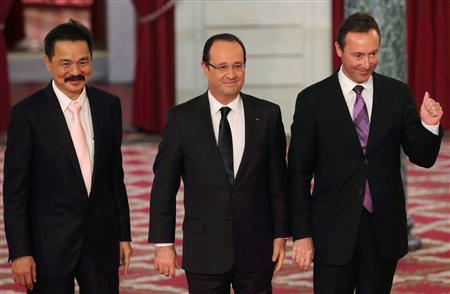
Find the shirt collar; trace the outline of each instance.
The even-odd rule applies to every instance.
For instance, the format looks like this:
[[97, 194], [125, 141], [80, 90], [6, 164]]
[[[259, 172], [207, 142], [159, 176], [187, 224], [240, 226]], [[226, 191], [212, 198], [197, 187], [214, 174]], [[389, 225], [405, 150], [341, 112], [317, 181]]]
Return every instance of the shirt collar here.
[[344, 74], [342, 68], [342, 64], [338, 73], [338, 78], [344, 97], [346, 97], [353, 92], [353, 88], [357, 85], [359, 85], [363, 86], [366, 91], [372, 92], [373, 90], [373, 75], [371, 75], [369, 79], [366, 82], [358, 84], [353, 81]]
[[216, 113], [220, 112], [220, 108], [221, 108], [225, 106], [230, 107], [232, 112], [236, 112], [238, 114], [242, 111], [243, 107], [242, 103], [242, 99], [240, 95], [239, 95], [228, 104], [227, 105], [223, 105], [212, 95], [210, 91], [208, 91], [208, 97], [211, 111], [211, 115], [215, 115]]
[[82, 109], [87, 98], [86, 91], [86, 87], [84, 87], [82, 92], [78, 98], [74, 100], [71, 99], [60, 90], [56, 85], [55, 81], [53, 79], [52, 83], [52, 87], [55, 93], [63, 111], [65, 111], [69, 104], [74, 101], [78, 102], [81, 105]]

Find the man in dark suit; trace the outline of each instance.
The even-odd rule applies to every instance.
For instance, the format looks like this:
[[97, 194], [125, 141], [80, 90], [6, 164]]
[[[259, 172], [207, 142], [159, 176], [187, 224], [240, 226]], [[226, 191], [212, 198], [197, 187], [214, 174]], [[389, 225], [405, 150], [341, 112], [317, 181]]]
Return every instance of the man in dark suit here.
[[244, 82], [246, 57], [244, 45], [236, 36], [229, 34], [220, 34], [210, 37], [205, 44], [201, 66], [208, 81], [208, 92], [173, 108], [168, 113], [167, 123], [154, 165], [155, 176], [151, 193], [149, 241], [155, 243], [155, 267], [161, 274], [174, 277], [177, 265], [176, 254], [173, 244], [175, 240], [175, 222], [176, 214], [175, 199], [182, 176], [184, 184], [183, 267], [186, 273], [190, 293], [230, 293], [230, 283], [236, 293], [271, 293], [272, 274], [280, 269], [284, 259], [285, 237], [289, 237], [287, 198], [287, 178], [285, 156], [285, 136], [279, 106], [240, 92]]
[[[376, 22], [369, 14], [357, 13], [350, 16], [341, 24], [335, 48], [343, 64], [337, 73], [305, 89], [298, 95], [295, 112], [288, 161], [288, 169], [292, 207], [292, 226], [294, 240], [293, 261], [302, 271], [308, 270], [314, 256], [314, 292], [319, 293], [353, 293], [356, 287], [356, 293], [389, 293], [398, 259], [407, 254], [407, 239], [405, 201], [400, 172], [400, 148], [402, 147], [411, 162], [423, 167], [432, 167], [437, 157], [443, 132], [438, 127], [443, 111], [438, 103], [425, 94], [419, 117], [408, 87], [400, 81], [375, 73], [380, 45], [380, 32]], [[314, 176], [314, 187], [311, 194], [311, 180]]]
[[129, 208], [123, 178], [121, 150], [121, 109], [118, 97], [86, 85], [91, 75], [92, 53], [92, 40], [90, 32], [81, 24], [72, 20], [53, 28], [45, 38], [45, 64], [53, 79], [47, 87], [22, 100], [13, 107], [8, 132], [4, 171], [4, 220], [13, 277], [17, 284], [32, 290], [33, 293], [49, 293], [62, 294], [74, 292], [74, 276], [82, 293], [118, 293], [118, 267], [121, 262], [126, 273], [131, 255]]

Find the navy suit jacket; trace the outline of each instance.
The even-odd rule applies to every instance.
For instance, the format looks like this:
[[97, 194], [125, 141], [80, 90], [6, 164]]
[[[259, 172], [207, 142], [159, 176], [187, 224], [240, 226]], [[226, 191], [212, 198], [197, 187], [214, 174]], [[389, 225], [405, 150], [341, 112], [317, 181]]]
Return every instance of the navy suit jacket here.
[[[397, 260], [407, 253], [407, 232], [404, 190], [400, 170], [400, 152], [401, 146], [411, 162], [423, 167], [432, 167], [439, 152], [442, 135], [436, 136], [423, 127], [410, 92], [406, 84], [388, 77], [373, 73], [374, 90], [370, 129], [366, 154], [363, 153], [356, 131], [339, 83], [337, 73], [305, 89], [298, 95], [295, 114], [291, 132], [292, 136], [288, 158], [288, 172], [289, 176], [294, 240], [306, 237], [313, 237], [315, 249], [315, 259], [328, 264], [339, 265], [348, 263], [354, 251], [361, 216], [365, 183], [367, 178], [375, 210], [373, 214], [377, 239], [381, 257], [386, 260]], [[314, 187], [311, 194], [311, 180], [314, 176]]]
[[156, 243], [175, 242], [176, 196], [182, 177], [184, 184], [183, 259], [183, 267], [186, 271], [203, 274], [220, 274], [230, 271], [234, 266], [244, 272], [253, 272], [274, 266], [271, 260], [274, 237], [289, 237], [289, 212], [287, 206], [287, 176], [285, 155], [286, 149], [286, 140], [279, 107], [275, 104], [241, 93], [245, 116], [245, 146], [243, 156], [233, 186], [229, 184], [215, 139], [207, 92], [200, 96], [169, 110], [163, 137], [154, 165], [155, 176], [151, 193], [149, 241]]
[[50, 83], [47, 87], [17, 103], [12, 109], [8, 131], [4, 170], [4, 219], [10, 259], [28, 255], [33, 256], [37, 264], [38, 276], [63, 276], [72, 271], [84, 246], [89, 250], [99, 266], [106, 270], [115, 270], [119, 265], [119, 241], [130, 241], [130, 223], [128, 201], [123, 179], [121, 148], [122, 132], [121, 110], [119, 98], [93, 87], [86, 88], [92, 116], [95, 146], [92, 187], [90, 196], [88, 197], [75, 151], [65, 119], [59, 103]]

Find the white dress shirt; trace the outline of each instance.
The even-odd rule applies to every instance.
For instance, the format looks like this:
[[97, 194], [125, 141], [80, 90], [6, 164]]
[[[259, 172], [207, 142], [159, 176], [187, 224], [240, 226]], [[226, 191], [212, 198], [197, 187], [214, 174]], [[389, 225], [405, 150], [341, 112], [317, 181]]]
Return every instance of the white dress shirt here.
[[[341, 67], [338, 73], [338, 78], [341, 89], [350, 114], [353, 120], [353, 111], [354, 105], [356, 98], [356, 93], [352, 90], [356, 85], [360, 85], [364, 87], [362, 94], [364, 100], [367, 108], [370, 123], [373, 105], [373, 95], [374, 91], [373, 82], [373, 76], [371, 75], [369, 79], [365, 82], [360, 84], [356, 83], [349, 78], [344, 74], [341, 65]], [[429, 131], [436, 135], [440, 134], [439, 133], [439, 125], [429, 125], [421, 121], [423, 126]]]
[[208, 90], [208, 95], [211, 113], [212, 122], [216, 141], [218, 145], [219, 124], [220, 126], [221, 115], [220, 108], [225, 107], [225, 106], [231, 108], [231, 110], [227, 116], [228, 121], [230, 126], [232, 136], [233, 152], [233, 162], [234, 176], [236, 177], [240, 164], [243, 155], [245, 144], [245, 118], [244, 109], [241, 97], [239, 95], [227, 105], [222, 105]]
[[85, 87], [82, 92], [78, 98], [74, 100], [71, 99], [62, 92], [56, 85], [53, 80], [52, 86], [60, 105], [66, 121], [69, 131], [72, 123], [72, 115], [68, 109], [69, 104], [74, 101], [78, 102], [81, 106], [80, 114], [80, 120], [87, 139], [88, 148], [91, 164], [91, 175], [93, 171], [94, 155], [94, 140], [92, 120], [89, 102], [87, 96]]

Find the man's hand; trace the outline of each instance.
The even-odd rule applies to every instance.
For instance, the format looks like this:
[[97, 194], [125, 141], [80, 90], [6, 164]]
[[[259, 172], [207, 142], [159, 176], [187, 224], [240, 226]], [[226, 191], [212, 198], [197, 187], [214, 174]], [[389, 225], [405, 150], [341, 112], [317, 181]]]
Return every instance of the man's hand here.
[[128, 271], [128, 266], [129, 268], [130, 261], [132, 254], [132, 250], [131, 243], [127, 241], [121, 241], [120, 244], [120, 266], [124, 268], [124, 274], [126, 275]]
[[285, 256], [286, 243], [286, 239], [284, 238], [275, 238], [273, 241], [273, 250], [272, 261], [277, 263], [276, 264], [274, 270], [274, 275], [278, 273], [282, 267]]
[[298, 267], [302, 271], [309, 271], [314, 255], [314, 248], [313, 241], [311, 237], [299, 239], [294, 241], [292, 258], [293, 262], [293, 265]]
[[15, 282], [19, 285], [28, 289], [33, 289], [33, 282], [36, 282], [36, 265], [32, 256], [24, 256], [14, 259], [12, 262], [12, 275]]
[[440, 121], [443, 115], [443, 111], [442, 108], [439, 103], [434, 100], [430, 97], [428, 92], [425, 92], [424, 98], [420, 109], [420, 117], [423, 122], [429, 125], [437, 125]]
[[177, 255], [173, 244], [169, 246], [164, 246], [160, 247], [155, 246], [155, 253], [154, 266], [155, 270], [159, 271], [159, 272], [167, 277], [175, 277], [175, 269], [178, 268]]

